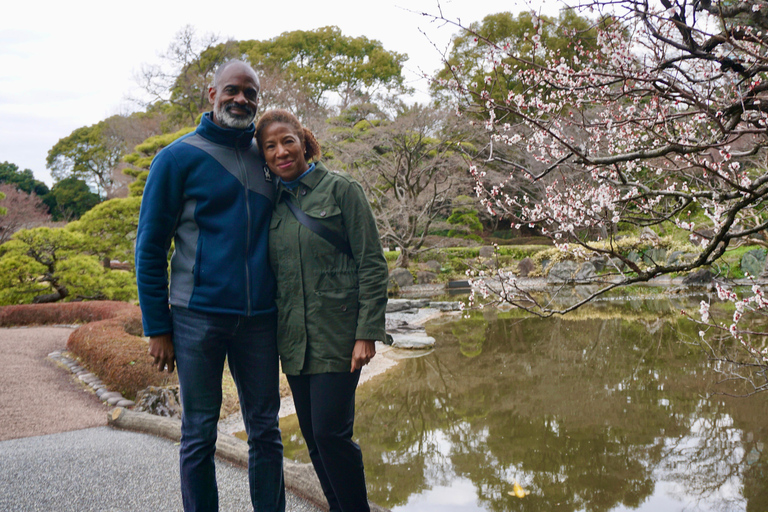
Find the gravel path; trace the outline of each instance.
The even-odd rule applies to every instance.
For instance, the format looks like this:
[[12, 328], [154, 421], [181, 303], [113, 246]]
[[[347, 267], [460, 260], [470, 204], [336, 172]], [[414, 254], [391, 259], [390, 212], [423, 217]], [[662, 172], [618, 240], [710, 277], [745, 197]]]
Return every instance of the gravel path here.
[[[47, 357], [49, 353], [65, 348], [71, 328], [57, 327], [0, 328], [0, 512], [52, 511], [63, 512], [132, 512], [141, 511], [168, 512], [181, 510], [177, 445], [172, 441], [145, 434], [116, 430], [106, 426], [108, 408], [67, 369], [59, 367]], [[252, 510], [249, 499], [247, 470], [217, 459], [217, 478], [220, 494], [220, 509], [226, 512]], [[287, 512], [320, 512], [314, 505], [287, 492]]]
[[[147, 511], [160, 512], [181, 511], [182, 507], [179, 487], [178, 448], [172, 441], [143, 434], [117, 430], [107, 427], [97, 427], [83, 430], [0, 442], [0, 510], [24, 512], [38, 511], [77, 512], [130, 512]], [[246, 470], [219, 460], [217, 464], [217, 478], [219, 485], [220, 511], [253, 511], [250, 503]], [[315, 508], [288, 493], [286, 510], [293, 512], [316, 512]]]
[[83, 385], [76, 381], [73, 375], [59, 367], [47, 357], [49, 353], [65, 348], [68, 337], [73, 329], [61, 327], [0, 328], [0, 441], [4, 440], [57, 433], [98, 426], [105, 426], [108, 408]]

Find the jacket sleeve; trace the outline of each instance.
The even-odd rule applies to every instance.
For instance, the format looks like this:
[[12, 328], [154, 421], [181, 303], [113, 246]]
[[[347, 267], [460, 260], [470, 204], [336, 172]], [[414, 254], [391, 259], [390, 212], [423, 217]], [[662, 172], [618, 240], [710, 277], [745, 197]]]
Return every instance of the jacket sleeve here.
[[183, 200], [183, 188], [185, 173], [181, 172], [172, 151], [167, 148], [159, 153], [152, 162], [143, 195], [140, 210], [135, 253], [135, 262], [139, 300], [142, 313], [144, 334], [148, 337], [172, 332], [172, 326], [169, 307], [168, 272], [168, 253]]
[[347, 235], [358, 270], [359, 292], [358, 298], [359, 308], [356, 335], [356, 339], [385, 341], [385, 317], [387, 298], [388, 267], [384, 256], [372, 210], [362, 188], [359, 183], [351, 181], [341, 200], [340, 205]]

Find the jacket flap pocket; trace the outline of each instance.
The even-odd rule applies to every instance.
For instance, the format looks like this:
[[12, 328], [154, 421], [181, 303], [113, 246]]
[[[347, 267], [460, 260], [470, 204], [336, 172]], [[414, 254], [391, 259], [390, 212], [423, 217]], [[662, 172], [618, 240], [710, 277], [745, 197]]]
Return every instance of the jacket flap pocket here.
[[341, 212], [339, 206], [331, 203], [331, 204], [316, 205], [305, 211], [306, 215], [313, 218], [321, 219], [326, 219], [340, 214]]

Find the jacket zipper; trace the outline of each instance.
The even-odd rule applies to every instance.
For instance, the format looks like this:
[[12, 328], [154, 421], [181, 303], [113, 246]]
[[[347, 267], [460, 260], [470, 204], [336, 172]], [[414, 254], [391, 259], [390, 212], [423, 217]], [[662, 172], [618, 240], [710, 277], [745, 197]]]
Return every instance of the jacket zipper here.
[[248, 178], [244, 163], [242, 159], [240, 148], [236, 147], [236, 153], [243, 178], [247, 221], [246, 239], [245, 262], [246, 290], [247, 296], [247, 316], [252, 315], [251, 291], [250, 274], [249, 269], [248, 258], [250, 251], [250, 243], [251, 219], [249, 199], [249, 185]]

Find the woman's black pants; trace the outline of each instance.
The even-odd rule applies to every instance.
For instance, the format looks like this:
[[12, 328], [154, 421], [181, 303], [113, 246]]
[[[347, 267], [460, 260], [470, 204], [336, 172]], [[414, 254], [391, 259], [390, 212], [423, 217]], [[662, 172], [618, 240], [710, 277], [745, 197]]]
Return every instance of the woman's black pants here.
[[360, 376], [360, 370], [352, 373], [329, 373], [293, 376], [287, 378], [292, 392], [300, 427], [308, 447], [309, 454], [332, 512], [369, 512], [361, 448], [352, 440], [353, 431], [355, 390]]

